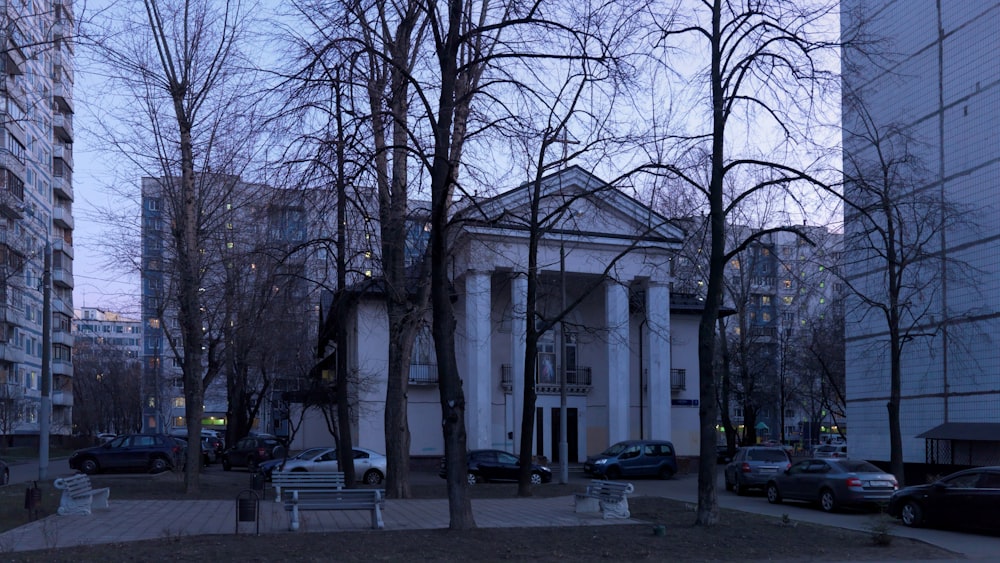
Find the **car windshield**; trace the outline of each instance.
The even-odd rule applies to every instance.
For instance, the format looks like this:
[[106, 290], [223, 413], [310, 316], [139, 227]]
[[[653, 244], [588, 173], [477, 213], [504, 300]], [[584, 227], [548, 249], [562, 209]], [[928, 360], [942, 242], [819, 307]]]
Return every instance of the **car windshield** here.
[[748, 451], [747, 458], [748, 461], [781, 462], [787, 461], [787, 457], [784, 451], [772, 449], [756, 449]]
[[848, 472], [865, 473], [884, 473], [880, 468], [866, 461], [860, 460], [844, 460], [839, 462], [838, 461], [839, 466]]

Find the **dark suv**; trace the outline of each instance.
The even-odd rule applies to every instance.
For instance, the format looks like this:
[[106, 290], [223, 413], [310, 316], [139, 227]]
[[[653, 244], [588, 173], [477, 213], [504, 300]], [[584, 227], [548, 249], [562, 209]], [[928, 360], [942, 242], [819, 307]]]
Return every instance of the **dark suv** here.
[[135, 434], [119, 436], [104, 444], [79, 450], [73, 453], [69, 460], [69, 466], [73, 469], [89, 474], [105, 471], [140, 471], [161, 472], [182, 466], [186, 447], [183, 442], [162, 434]]
[[251, 472], [255, 472], [259, 464], [264, 461], [284, 457], [287, 448], [278, 438], [271, 436], [249, 436], [239, 440], [234, 446], [227, 449], [222, 453], [221, 462], [224, 470], [229, 471], [233, 467], [245, 467]]
[[616, 479], [623, 477], [650, 476], [669, 479], [676, 473], [678, 468], [674, 448], [671, 442], [659, 440], [630, 440], [616, 443], [600, 454], [588, 457], [584, 465], [584, 472], [599, 478]]
[[780, 447], [750, 446], [739, 449], [733, 459], [725, 468], [725, 490], [735, 491], [737, 495], [743, 495], [749, 489], [754, 488], [763, 489], [771, 479], [791, 466], [790, 459], [786, 451]]

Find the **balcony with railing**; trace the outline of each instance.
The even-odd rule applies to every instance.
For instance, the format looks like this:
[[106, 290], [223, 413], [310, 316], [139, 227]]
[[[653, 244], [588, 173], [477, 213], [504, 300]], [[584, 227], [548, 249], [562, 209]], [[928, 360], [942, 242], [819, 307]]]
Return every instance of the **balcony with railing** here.
[[63, 330], [53, 330], [52, 335], [52, 344], [64, 345], [68, 347], [72, 347], [74, 343], [74, 336], [71, 332]]
[[53, 375], [71, 377], [73, 376], [73, 366], [71, 360], [59, 359], [53, 359], [51, 363], [51, 367]]
[[65, 143], [72, 143], [74, 138], [73, 131], [73, 119], [72, 114], [57, 113], [53, 115], [53, 131], [56, 137]]
[[410, 385], [417, 385], [432, 386], [438, 384], [438, 366], [433, 364], [411, 364], [408, 381]]
[[63, 206], [54, 206], [52, 210], [52, 221], [58, 226], [65, 229], [74, 229], [74, 220], [71, 211], [68, 206]]
[[52, 248], [53, 252], [61, 252], [65, 254], [70, 258], [74, 258], [74, 248], [71, 242], [67, 241], [62, 238], [57, 238], [52, 241]]
[[27, 42], [16, 20], [11, 19], [0, 34], [3, 38], [2, 45], [2, 54], [5, 58], [5, 69], [7, 74], [12, 75], [22, 75], [25, 71], [27, 58], [23, 49]]
[[70, 289], [74, 288], [74, 283], [72, 269], [71, 267], [63, 266], [61, 267], [54, 267], [52, 270], [52, 281], [54, 285], [65, 288]]
[[[53, 99], [59, 111], [64, 114], [70, 114], [74, 113], [72, 94], [72, 85], [66, 78], [58, 80], [54, 80], [53, 85]], [[56, 67], [59, 74], [63, 73], [61, 67]]]
[[66, 391], [53, 391], [52, 396], [52, 401], [53, 405], [58, 406], [73, 406], [73, 393]]
[[[570, 395], [588, 395], [592, 388], [592, 375], [590, 366], [577, 366], [576, 369], [566, 370], [566, 392]], [[540, 381], [536, 373], [535, 380], [535, 390], [537, 394], [542, 395], [560, 394], [562, 386], [559, 381]], [[501, 369], [501, 387], [506, 392], [511, 392], [513, 388], [513, 367], [509, 364], [502, 364]]]
[[23, 349], [10, 342], [0, 342], [0, 361], [12, 363], [23, 363], [25, 359], [25, 354]]
[[57, 166], [56, 175], [72, 181], [72, 170], [74, 166], [72, 144], [63, 144], [55, 143], [53, 147], [54, 164]]

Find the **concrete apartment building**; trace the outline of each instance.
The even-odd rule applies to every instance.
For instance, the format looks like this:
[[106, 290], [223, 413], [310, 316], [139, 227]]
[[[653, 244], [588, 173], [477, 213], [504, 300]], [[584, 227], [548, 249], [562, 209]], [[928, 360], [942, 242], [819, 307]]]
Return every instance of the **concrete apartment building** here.
[[[879, 126], [897, 125], [914, 139], [909, 148], [925, 170], [910, 192], [933, 196], [967, 210], [967, 220], [935, 236], [935, 269], [948, 283], [914, 298], [927, 308], [914, 327], [919, 339], [903, 347], [900, 415], [904, 462], [983, 465], [1000, 463], [1000, 301], [1000, 265], [997, 185], [1000, 174], [997, 133], [1000, 122], [1000, 68], [995, 60], [1000, 46], [1000, 2], [995, 0], [959, 1], [913, 0], [843, 0], [843, 36], [852, 37], [862, 17], [869, 20], [869, 36], [884, 41], [878, 48], [882, 58], [872, 61], [851, 48], [844, 51], [844, 91], [863, 91], [868, 113]], [[889, 365], [885, 322], [876, 314], [864, 315], [862, 308], [847, 306], [847, 394], [851, 455], [874, 460], [888, 460], [890, 447], [886, 404], [890, 395]], [[855, 259], [850, 280], [870, 289], [882, 282], [878, 272]], [[845, 133], [844, 156], [870, 158], [871, 148]], [[843, 120], [848, 132], [858, 124], [859, 111], [846, 105]], [[845, 216], [848, 235], [860, 229], [858, 217], [849, 213]], [[963, 271], [957, 264], [972, 266]]]
[[[73, 111], [72, 88], [74, 76], [71, 34], [75, 19], [70, 0], [31, 0], [0, 3], [2, 54], [0, 58], [0, 93], [4, 99], [0, 121], [0, 292], [0, 378], [5, 396], [17, 401], [19, 414], [12, 430], [16, 439], [37, 440], [43, 388], [43, 309], [45, 291], [51, 291], [51, 406], [50, 433], [55, 436], [70, 434], [72, 423], [72, 384], [73, 378], [71, 321], [73, 317], [73, 198], [72, 175]], [[51, 252], [50, 287], [45, 287], [45, 257]]]
[[[232, 356], [266, 344], [275, 351], [268, 366], [253, 365], [271, 379], [266, 383], [252, 379], [248, 383], [266, 389], [268, 394], [253, 425], [257, 430], [281, 435], [289, 430], [282, 419], [281, 393], [302, 388], [305, 375], [314, 362], [318, 293], [324, 279], [329, 280], [329, 257], [322, 252], [288, 252], [295, 246], [334, 232], [326, 221], [336, 216], [324, 203], [325, 191], [285, 190], [245, 182], [231, 175], [203, 174], [197, 178], [199, 193], [203, 194], [201, 253], [203, 322], [207, 339], [224, 338], [215, 351], [224, 355], [224, 369], [205, 390], [203, 427], [224, 432], [228, 424], [230, 391], [227, 387], [228, 366], [250, 364], [258, 359]], [[144, 431], [174, 432], [186, 431], [185, 406], [175, 291], [173, 246], [168, 229], [172, 219], [172, 194], [178, 179], [142, 178], [142, 341]], [[259, 303], [261, 283], [273, 284], [270, 307]], [[170, 346], [170, 333], [178, 348]], [[267, 269], [270, 281], [262, 282]]]
[[[743, 355], [731, 344], [733, 392], [730, 398], [730, 420], [735, 425], [740, 441], [753, 434], [760, 441], [773, 439], [807, 444], [818, 440], [821, 435], [846, 432], [846, 422], [824, 378], [817, 373], [803, 368], [795, 357], [811, 331], [829, 315], [835, 317], [842, 313], [844, 288], [836, 274], [843, 248], [843, 235], [822, 226], [787, 225], [805, 236], [789, 231], [775, 231], [762, 236], [725, 266], [725, 305], [732, 313], [725, 318], [731, 342], [743, 341], [748, 349]], [[685, 249], [674, 262], [675, 289], [700, 295], [704, 293], [707, 276], [703, 239], [704, 221], [697, 219], [680, 223], [692, 236], [685, 242]], [[731, 241], [742, 241], [750, 237], [756, 229], [746, 225], [731, 225], [729, 233]], [[740, 361], [746, 361], [753, 377], [746, 387], [739, 381]], [[754, 425], [754, 432], [749, 433], [746, 424]], [[748, 407], [756, 410], [751, 417]]]

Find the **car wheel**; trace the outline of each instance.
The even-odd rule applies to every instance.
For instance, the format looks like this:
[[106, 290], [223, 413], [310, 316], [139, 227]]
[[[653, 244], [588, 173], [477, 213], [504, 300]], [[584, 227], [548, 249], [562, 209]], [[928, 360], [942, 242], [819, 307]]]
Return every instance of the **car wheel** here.
[[161, 473], [165, 471], [169, 468], [169, 463], [165, 458], [161, 457], [155, 457], [150, 460], [149, 465], [149, 471], [152, 473]]
[[371, 485], [375, 485], [380, 484], [383, 480], [383, 476], [381, 472], [375, 469], [371, 469], [365, 473], [363, 478], [365, 483]]
[[252, 459], [248, 459], [247, 466], [247, 468], [248, 472], [253, 473], [257, 471], [257, 468], [258, 464], [257, 460], [250, 458]]
[[739, 477], [737, 477], [735, 482], [733, 486], [734, 491], [736, 495], [741, 496], [745, 495], [747, 492], [747, 488], [740, 483]]
[[659, 474], [659, 478], [663, 480], [668, 480], [672, 478], [674, 474], [673, 468], [667, 465], [665, 465], [660, 469]]
[[782, 502], [781, 496], [776, 484], [777, 483], [769, 483], [767, 486], [766, 493], [768, 502], [774, 504], [778, 504]]
[[541, 474], [536, 472], [532, 472], [530, 476], [530, 483], [533, 485], [539, 485], [543, 482]]
[[837, 507], [836, 499], [832, 490], [828, 489], [824, 489], [820, 494], [820, 505], [823, 511], [830, 513], [835, 511]]
[[223, 457], [222, 462], [222, 466], [224, 471], [230, 471], [232, 468], [231, 464], [228, 458], [227, 457]]
[[80, 465], [80, 468], [83, 473], [90, 475], [98, 473], [100, 469], [99, 465], [96, 460], [92, 458], [89, 458], [82, 461]]
[[621, 470], [617, 466], [613, 466], [608, 468], [605, 474], [606, 479], [611, 480], [615, 480], [621, 477]]
[[911, 527], [920, 527], [923, 523], [923, 515], [921, 506], [913, 501], [907, 501], [902, 507], [900, 516], [904, 525]]
[[467, 476], [467, 481], [468, 485], [474, 485], [482, 482], [482, 479], [476, 475], [472, 473], [468, 473]]
[[728, 491], [733, 491], [734, 487], [734, 485], [728, 479], [725, 479], [725, 490]]

